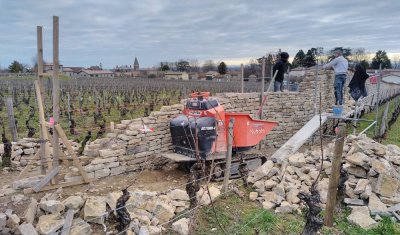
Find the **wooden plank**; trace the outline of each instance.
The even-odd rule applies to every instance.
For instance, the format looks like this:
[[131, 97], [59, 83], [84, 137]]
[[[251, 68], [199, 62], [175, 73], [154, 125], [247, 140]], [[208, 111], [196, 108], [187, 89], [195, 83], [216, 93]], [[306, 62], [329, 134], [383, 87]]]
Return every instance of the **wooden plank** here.
[[66, 214], [65, 220], [61, 233], [61, 235], [69, 235], [70, 233], [70, 232], [72, 225], [74, 215], [74, 211], [73, 209], [69, 209]]
[[38, 106], [39, 112], [40, 137], [41, 139], [39, 154], [41, 161], [41, 172], [42, 174], [46, 174], [46, 164], [47, 162], [49, 166], [49, 170], [53, 169], [52, 168], [51, 163], [49, 158], [46, 158], [48, 152], [48, 147], [46, 142], [43, 141], [48, 140], [47, 129], [45, 125], [44, 109], [43, 105], [42, 96], [40, 89], [39, 81], [35, 81], [34, 84], [35, 84], [35, 88]]
[[18, 234], [25, 235], [38, 235], [37, 231], [35, 229], [31, 223], [23, 223], [25, 224], [21, 224], [18, 228], [18, 229], [20, 233]]
[[[53, 113], [54, 125], [58, 125], [60, 118], [60, 108], [59, 104], [60, 88], [58, 76], [59, 64], [59, 16], [53, 16], [53, 72], [52, 76], [53, 86], [52, 94], [53, 100]], [[54, 132], [53, 137], [52, 145], [53, 149], [53, 167], [57, 167], [59, 164], [60, 149], [59, 146], [59, 138], [57, 132]], [[56, 184], [58, 181], [57, 174], [54, 178]]]
[[335, 140], [334, 155], [333, 157], [331, 174], [329, 182], [328, 190], [326, 207], [325, 212], [324, 223], [326, 226], [333, 227], [333, 217], [335, 210], [336, 203], [336, 199], [338, 188], [340, 176], [341, 163], [342, 159], [343, 150], [344, 142], [346, 134], [346, 123], [340, 123], [338, 127], [339, 131], [338, 130], [337, 136]]
[[86, 171], [84, 169], [81, 164], [72, 147], [65, 133], [62, 128], [58, 123], [56, 126], [55, 124], [55, 129], [58, 134], [62, 140], [73, 160], [74, 164], [78, 169], [82, 176], [85, 182], [89, 182], [89, 178]]
[[[43, 65], [43, 47], [42, 32], [42, 28], [41, 26], [37, 26], [37, 67], [38, 81], [35, 81], [35, 86], [36, 94], [39, 110], [39, 118], [40, 132], [40, 136], [41, 140], [43, 140], [47, 139], [46, 134], [47, 133], [43, 130], [44, 120], [44, 110], [43, 106], [44, 100], [44, 92], [42, 92], [43, 86], [39, 85], [42, 83]], [[40, 145], [40, 150], [41, 168], [41, 172], [44, 176], [46, 173], [46, 153], [50, 151], [48, 151], [48, 146], [42, 141]]]
[[14, 112], [13, 107], [13, 101], [11, 97], [7, 97], [6, 100], [7, 112], [8, 116], [9, 124], [10, 131], [12, 135], [12, 139], [15, 143], [18, 139], [17, 130], [15, 122]]
[[241, 93], [244, 93], [244, 67], [242, 63], [241, 66]]
[[51, 179], [53, 179], [55, 175], [57, 175], [59, 171], [59, 167], [57, 166], [56, 166], [47, 174], [45, 178], [44, 178], [37, 184], [33, 187], [33, 191], [38, 192], [47, 184], [49, 183]]
[[[82, 184], [87, 183], [82, 180], [78, 180], [78, 181], [67, 182], [63, 182], [56, 185], [51, 185], [43, 187], [40, 191], [46, 191], [56, 189], [62, 187], [68, 187]], [[30, 189], [24, 189], [24, 194], [29, 194], [34, 193], [33, 189], [29, 188]], [[92, 178], [89, 182], [89, 183], [93, 181]]]
[[31, 166], [30, 166], [34, 161], [39, 159], [39, 150], [34, 156], [27, 164], [23, 170], [22, 170], [17, 178], [17, 180], [20, 180], [22, 177], [23, 176], [27, 173]]
[[37, 65], [38, 77], [41, 77], [43, 73], [43, 48], [42, 31], [42, 26], [37, 26]]
[[[276, 162], [281, 163], [285, 161], [289, 156], [290, 155], [298, 151], [299, 148], [318, 130], [320, 125], [319, 115], [316, 115], [308, 122], [280, 148], [271, 156], [271, 159]], [[328, 118], [328, 114], [323, 112], [322, 117], [322, 124], [324, 124]]]

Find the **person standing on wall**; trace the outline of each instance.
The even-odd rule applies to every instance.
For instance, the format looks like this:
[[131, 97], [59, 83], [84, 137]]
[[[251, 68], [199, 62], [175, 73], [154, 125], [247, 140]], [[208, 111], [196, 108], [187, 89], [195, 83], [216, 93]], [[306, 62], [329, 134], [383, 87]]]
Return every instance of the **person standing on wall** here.
[[333, 68], [335, 73], [334, 90], [335, 97], [336, 101], [335, 105], [343, 105], [343, 91], [346, 80], [348, 67], [348, 60], [343, 57], [341, 49], [334, 52], [334, 54], [335, 58], [327, 64], [323, 66], [323, 69], [326, 69]]
[[281, 52], [280, 54], [280, 58], [277, 62], [273, 67], [273, 73], [274, 75], [277, 70], [278, 72], [275, 78], [274, 85], [274, 92], [279, 92], [279, 91], [283, 92], [283, 87], [284, 73], [286, 73], [288, 69], [288, 62], [289, 54], [286, 52]]

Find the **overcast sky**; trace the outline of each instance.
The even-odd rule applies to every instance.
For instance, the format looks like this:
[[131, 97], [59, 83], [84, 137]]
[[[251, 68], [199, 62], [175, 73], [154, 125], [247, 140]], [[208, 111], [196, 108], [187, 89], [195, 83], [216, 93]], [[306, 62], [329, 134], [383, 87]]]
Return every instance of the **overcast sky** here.
[[276, 51], [280, 48], [289, 52], [292, 58], [298, 50], [321, 46], [327, 50], [337, 46], [352, 47], [363, 47], [372, 53], [381, 48], [390, 53], [400, 53], [400, 0], [309, 0], [305, 1], [291, 0], [279, 0], [275, 1], [257, 0], [242, 1], [230, 0], [128, 0], [124, 1], [112, 0], [0, 0], [0, 65], [3, 69], [15, 60], [31, 65], [36, 52], [36, 25], [44, 26], [44, 61], [52, 61], [52, 15], [60, 16], [60, 62], [65, 66], [84, 66], [97, 65], [101, 62], [105, 68], [112, 68], [116, 65], [132, 64], [136, 55], [142, 67], [151, 67], [162, 61], [175, 61], [179, 59], [194, 58], [202, 61], [209, 59], [226, 61], [228, 65], [248, 62], [250, 58], [257, 58], [270, 51]]

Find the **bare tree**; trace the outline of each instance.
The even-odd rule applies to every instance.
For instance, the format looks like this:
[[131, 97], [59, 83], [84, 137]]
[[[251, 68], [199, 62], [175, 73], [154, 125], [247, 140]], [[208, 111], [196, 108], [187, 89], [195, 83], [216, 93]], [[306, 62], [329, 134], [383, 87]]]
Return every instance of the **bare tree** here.
[[213, 60], [206, 60], [203, 65], [202, 68], [202, 70], [203, 72], [214, 71], [216, 70], [216, 66]]
[[352, 50], [352, 54], [351, 56], [353, 61], [357, 63], [359, 63], [363, 61], [370, 61], [371, 58], [368, 52], [367, 53], [365, 48], [353, 48]]
[[189, 59], [186, 61], [189, 61], [189, 64], [192, 72], [199, 72], [200, 70], [200, 64], [198, 60], [196, 59]]
[[392, 61], [394, 70], [395, 69], [400, 69], [400, 55], [398, 54], [396, 54], [392, 56]]
[[255, 59], [250, 59], [249, 63], [245, 65], [244, 72], [244, 77], [249, 77], [251, 75], [257, 75], [255, 76], [260, 77], [261, 73], [261, 67], [259, 62]]

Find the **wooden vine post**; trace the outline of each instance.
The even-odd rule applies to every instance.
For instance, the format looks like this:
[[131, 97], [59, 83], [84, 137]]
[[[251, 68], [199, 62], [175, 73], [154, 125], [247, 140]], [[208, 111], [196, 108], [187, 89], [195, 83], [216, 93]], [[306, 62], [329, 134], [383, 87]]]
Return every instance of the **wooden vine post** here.
[[[59, 20], [58, 16], [53, 16], [53, 94], [53, 118], [54, 122], [46, 122], [45, 118], [43, 101], [44, 99], [44, 92], [42, 84], [43, 67], [42, 34], [42, 27], [38, 26], [37, 28], [38, 50], [38, 80], [35, 81], [35, 87], [39, 111], [39, 120], [41, 132], [41, 149], [27, 165], [18, 177], [20, 180], [29, 170], [33, 162], [40, 159], [42, 167], [41, 170], [41, 174], [46, 176], [43, 179], [31, 188], [25, 189], [23, 193], [31, 193], [82, 184], [91, 182], [87, 173], [84, 169], [78, 157], [74, 151], [64, 131], [59, 123], [60, 113], [59, 100], [60, 90], [58, 77], [59, 55], [58, 57], [59, 25]], [[64, 166], [69, 167], [68, 160], [72, 160], [75, 167], [77, 167], [82, 179], [71, 181], [66, 181], [60, 182], [57, 177]], [[53, 160], [50, 159], [49, 143], [49, 138], [51, 135], [47, 128], [53, 128], [52, 142], [53, 154]], [[60, 139], [66, 148], [68, 153], [67, 157], [60, 149]], [[69, 224], [66, 224], [64, 234], [68, 234]], [[62, 159], [63, 164], [59, 164]]]
[[[58, 76], [59, 60], [59, 16], [53, 16], [53, 73], [52, 77], [53, 85], [52, 98], [53, 96], [53, 114], [54, 126], [59, 124], [60, 114], [59, 100], [60, 92], [60, 88]], [[53, 150], [53, 166], [54, 168], [58, 167], [59, 163], [60, 152], [59, 143], [59, 136], [57, 132], [58, 131], [54, 131], [52, 144]], [[58, 183], [58, 176], [57, 173], [54, 177], [55, 182]]]
[[342, 157], [344, 142], [346, 134], [346, 123], [339, 123], [336, 135], [334, 150], [334, 154], [332, 164], [332, 171], [331, 176], [329, 182], [326, 207], [324, 222], [325, 225], [331, 227], [333, 226], [333, 217], [335, 209], [336, 203], [336, 198], [338, 190], [340, 175]]
[[234, 134], [233, 131], [235, 119], [233, 118], [231, 118], [229, 122], [228, 129], [228, 140], [226, 158], [226, 164], [224, 173], [223, 188], [222, 192], [226, 192], [228, 191], [228, 187], [230, 175], [231, 166], [232, 156], [232, 152], [233, 134]]

